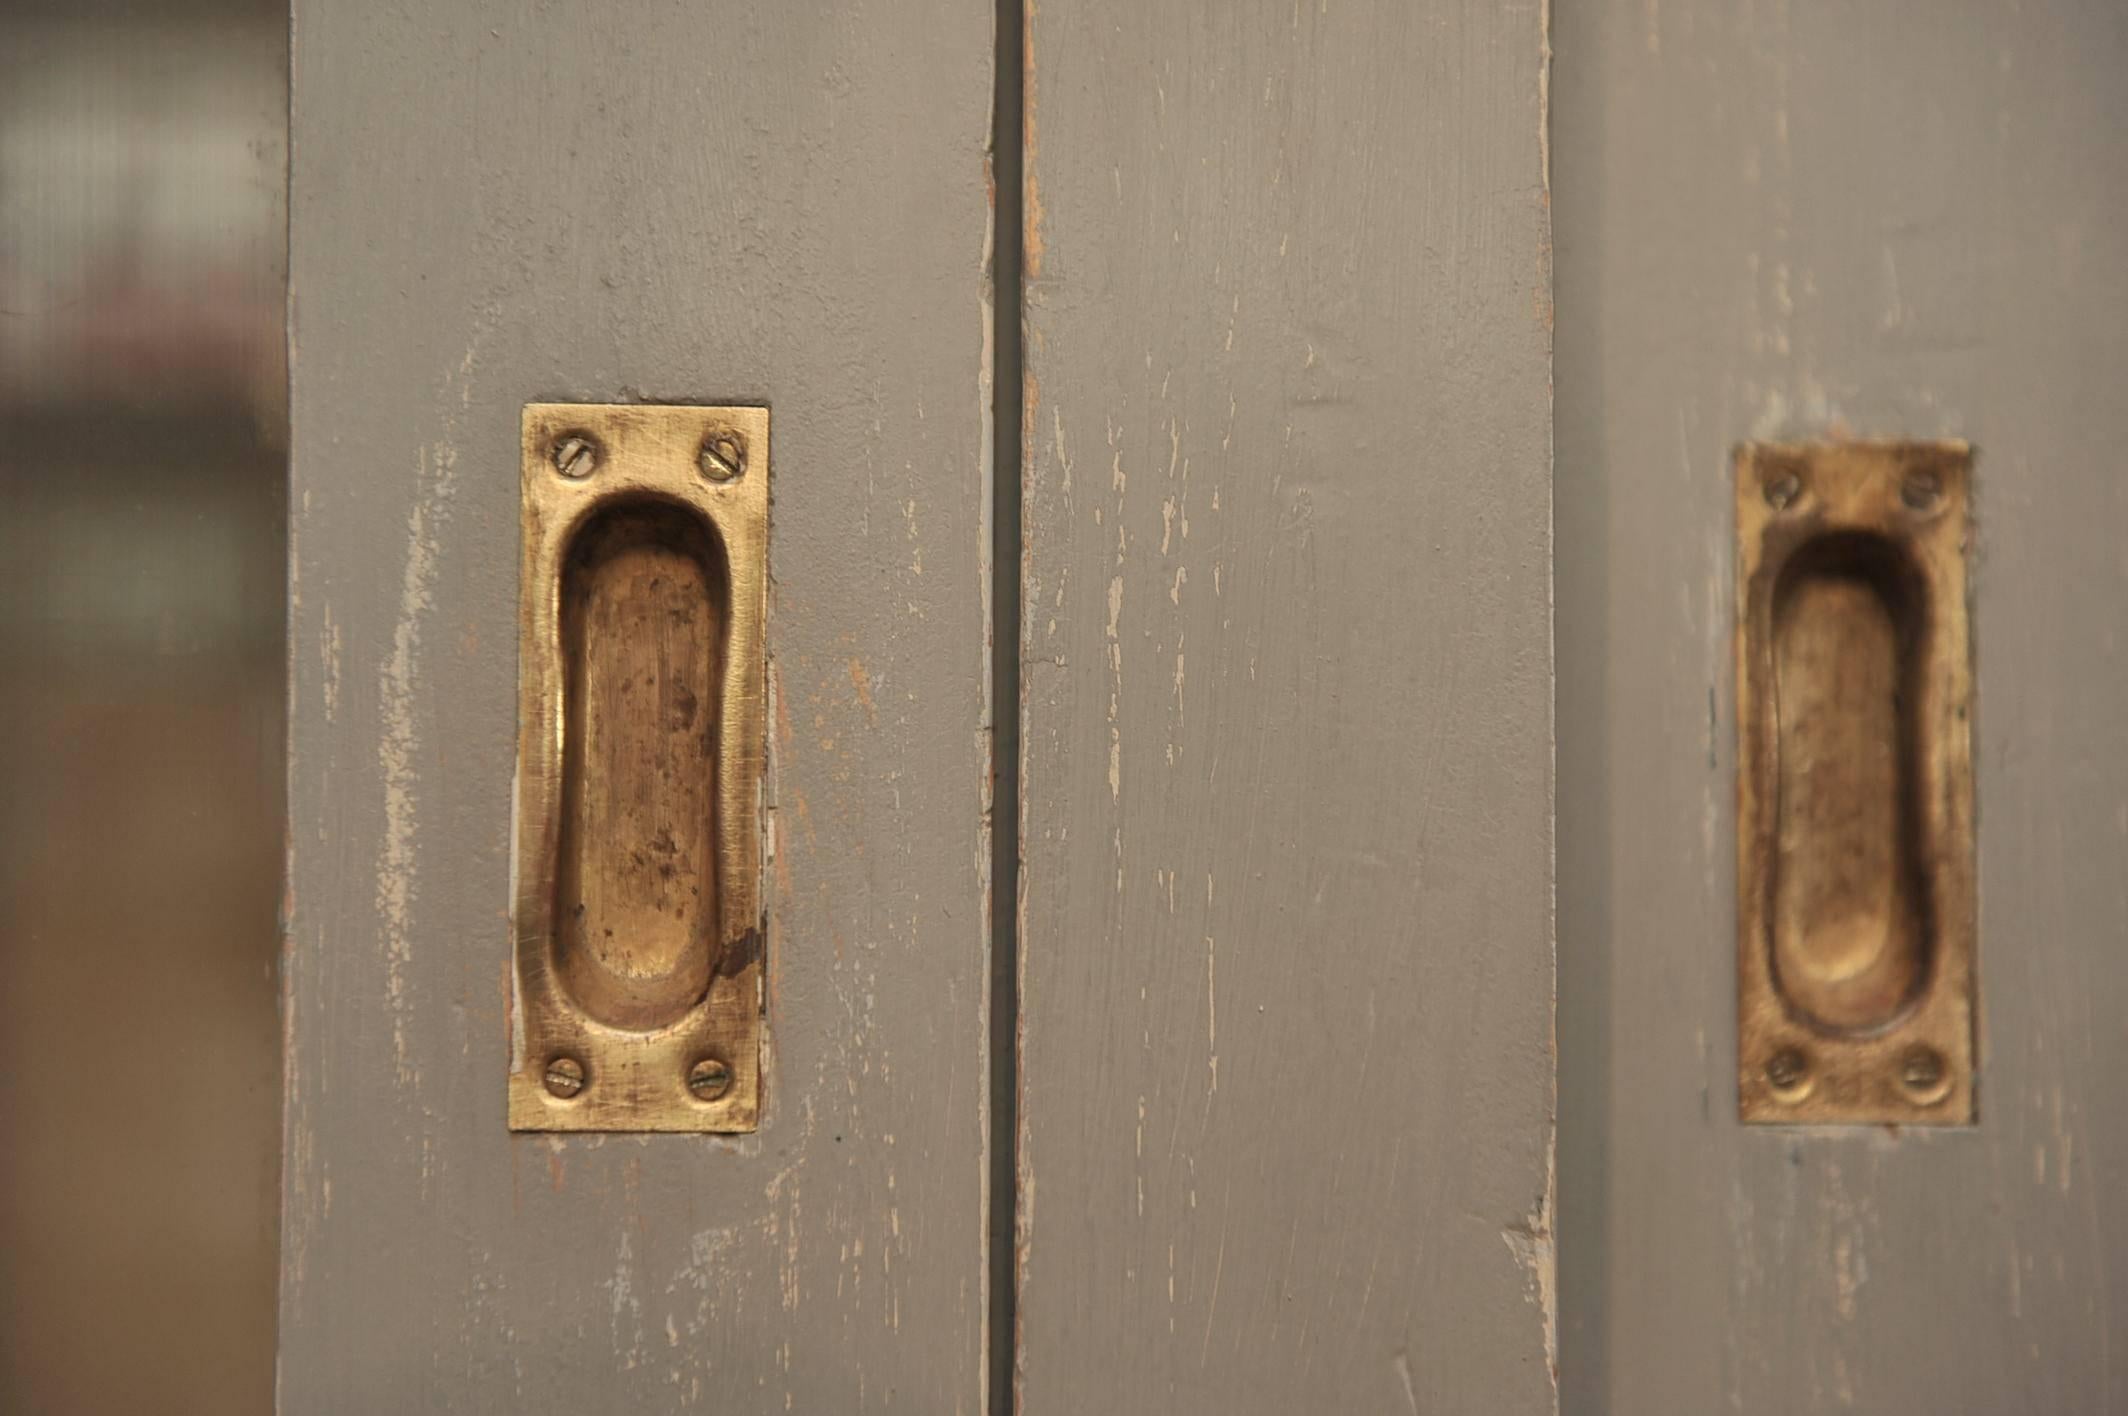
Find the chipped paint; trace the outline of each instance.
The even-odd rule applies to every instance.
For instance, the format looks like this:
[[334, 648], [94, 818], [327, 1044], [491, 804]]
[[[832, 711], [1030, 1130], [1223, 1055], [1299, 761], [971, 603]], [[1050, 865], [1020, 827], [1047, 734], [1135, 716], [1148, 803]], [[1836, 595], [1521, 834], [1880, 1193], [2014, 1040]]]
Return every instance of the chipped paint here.
[[397, 615], [387, 655], [380, 666], [378, 691], [381, 732], [377, 753], [384, 825], [376, 871], [376, 905], [386, 957], [386, 1007], [391, 1019], [394, 1067], [399, 1085], [410, 1085], [417, 1079], [407, 1036], [414, 1009], [408, 969], [414, 955], [412, 911], [417, 889], [418, 706], [417, 693], [424, 623], [433, 609], [438, 542], [455, 489], [455, 451], [446, 444], [421, 448], [415, 468], [417, 488], [408, 516]]
[[873, 685], [868, 671], [860, 659], [853, 657], [848, 662], [848, 674], [859, 705], [865, 712], [868, 722], [876, 727], [878, 719], [877, 707], [873, 695]]

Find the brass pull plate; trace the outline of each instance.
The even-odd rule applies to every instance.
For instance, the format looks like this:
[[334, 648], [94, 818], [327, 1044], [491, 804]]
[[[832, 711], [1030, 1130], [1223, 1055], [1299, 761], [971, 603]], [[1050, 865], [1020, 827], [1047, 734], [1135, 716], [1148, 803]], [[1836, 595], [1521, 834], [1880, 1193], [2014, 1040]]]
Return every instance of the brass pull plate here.
[[769, 493], [769, 410], [756, 407], [530, 404], [522, 415], [519, 749], [516, 789], [513, 1033], [507, 1110], [511, 1130], [749, 1132], [758, 1123], [762, 992], [760, 820], [765, 728], [764, 624]]
[[1966, 580], [1971, 450], [1956, 441], [1743, 446], [1736, 457], [1740, 1117], [1749, 1122], [1968, 1124], [1974, 1119], [1974, 822], [1970, 740], [1971, 662]]

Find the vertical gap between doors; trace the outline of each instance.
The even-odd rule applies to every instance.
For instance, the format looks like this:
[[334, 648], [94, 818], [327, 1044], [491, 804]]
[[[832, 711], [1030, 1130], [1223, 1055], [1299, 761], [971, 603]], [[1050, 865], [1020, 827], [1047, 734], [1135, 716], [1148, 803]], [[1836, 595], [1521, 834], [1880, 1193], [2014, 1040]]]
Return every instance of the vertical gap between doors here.
[[990, 1416], [1012, 1416], [1016, 1406], [1017, 1318], [1017, 1214], [1020, 846], [1019, 757], [1021, 715], [1020, 648], [1022, 553], [1022, 282], [1023, 0], [996, 0], [992, 151], [993, 211], [992, 557], [992, 733], [990, 1059], [988, 1290], [988, 1403]]

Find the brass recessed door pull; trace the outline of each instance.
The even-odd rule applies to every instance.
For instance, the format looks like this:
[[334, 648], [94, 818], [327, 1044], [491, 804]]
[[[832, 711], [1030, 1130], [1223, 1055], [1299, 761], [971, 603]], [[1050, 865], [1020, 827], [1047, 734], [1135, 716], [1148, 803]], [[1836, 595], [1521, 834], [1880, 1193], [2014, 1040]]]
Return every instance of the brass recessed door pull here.
[[1974, 823], [1970, 741], [1971, 665], [1966, 588], [1971, 452], [1963, 443], [1854, 443], [1742, 447], [1736, 461], [1740, 1116], [1754, 1122], [1961, 1124], [1974, 1120]]
[[751, 407], [529, 404], [522, 430], [519, 748], [516, 800], [513, 1031], [508, 1113], [512, 1130], [752, 1131], [758, 1122], [761, 992], [760, 817], [765, 728], [764, 621], [768, 506], [768, 410]]

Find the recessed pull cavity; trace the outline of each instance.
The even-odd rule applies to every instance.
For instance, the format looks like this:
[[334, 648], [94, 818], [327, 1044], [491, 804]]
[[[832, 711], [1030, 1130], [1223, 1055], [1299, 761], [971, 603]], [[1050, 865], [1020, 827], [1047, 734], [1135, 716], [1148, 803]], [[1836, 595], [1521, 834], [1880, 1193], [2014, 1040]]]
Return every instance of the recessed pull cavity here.
[[700, 517], [675, 503], [618, 503], [591, 516], [574, 535], [562, 566], [561, 631], [565, 681], [562, 721], [563, 777], [555, 952], [563, 983], [574, 1002], [596, 1021], [615, 1028], [651, 1030], [674, 1022], [707, 995], [718, 942], [714, 836], [718, 669], [726, 633], [728, 586], [714, 532]]

